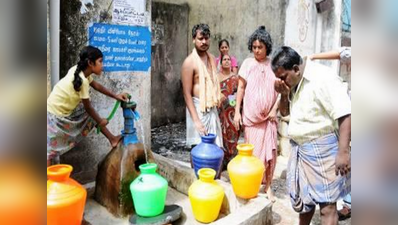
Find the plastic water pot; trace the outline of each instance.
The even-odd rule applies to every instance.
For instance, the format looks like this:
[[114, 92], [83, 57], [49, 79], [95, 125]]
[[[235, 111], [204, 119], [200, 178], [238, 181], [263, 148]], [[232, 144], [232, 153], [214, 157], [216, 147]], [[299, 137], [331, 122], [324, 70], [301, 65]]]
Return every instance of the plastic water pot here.
[[69, 177], [73, 169], [71, 165], [63, 165], [61, 164], [48, 167], [47, 172], [48, 181], [47, 182], [47, 225], [81, 225], [83, 217], [84, 210], [87, 193], [86, 189], [77, 182]]
[[193, 148], [191, 152], [192, 159], [192, 163], [196, 174], [198, 177], [198, 170], [202, 168], [211, 168], [215, 170], [218, 176], [220, 172], [224, 155], [224, 153], [219, 146], [215, 144], [216, 134], [209, 134], [206, 136], [201, 136], [201, 143]]
[[230, 161], [227, 167], [234, 193], [239, 197], [244, 199], [248, 199], [256, 197], [258, 195], [265, 170], [264, 164], [259, 159], [252, 155], [254, 147], [254, 145], [250, 144], [239, 144], [237, 147], [238, 151], [238, 155]]
[[148, 217], [153, 217], [158, 215], [162, 213], [164, 209], [168, 186], [167, 180], [165, 179], [156, 172], [157, 165], [153, 163], [147, 163], [139, 166], [141, 174], [131, 183], [130, 188], [132, 194], [134, 205], [136, 212], [139, 216]]
[[224, 191], [222, 187], [218, 185], [214, 178], [216, 174], [215, 170], [208, 168], [203, 168], [198, 171], [199, 179], [192, 184], [189, 189], [188, 193], [194, 216], [197, 221], [204, 223], [209, 223], [215, 221], [218, 217], [223, 200], [224, 196]]

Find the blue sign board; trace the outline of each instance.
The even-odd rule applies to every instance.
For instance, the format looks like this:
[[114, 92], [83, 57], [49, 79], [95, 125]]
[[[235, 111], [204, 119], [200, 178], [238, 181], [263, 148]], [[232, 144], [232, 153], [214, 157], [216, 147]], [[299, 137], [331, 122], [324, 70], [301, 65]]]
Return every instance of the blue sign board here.
[[117, 25], [94, 23], [89, 29], [89, 44], [98, 48], [104, 53], [103, 64], [103, 70], [108, 72], [125, 71], [147, 71], [151, 65], [151, 33], [148, 27], [129, 26], [123, 25]]

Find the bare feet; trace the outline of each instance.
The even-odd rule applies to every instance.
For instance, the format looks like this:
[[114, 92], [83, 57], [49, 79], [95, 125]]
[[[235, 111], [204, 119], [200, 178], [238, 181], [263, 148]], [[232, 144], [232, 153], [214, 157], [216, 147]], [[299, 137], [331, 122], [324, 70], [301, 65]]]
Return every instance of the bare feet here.
[[119, 135], [117, 136], [116, 136], [110, 140], [110, 145], [111, 143], [112, 148], [115, 148], [118, 144], [120, 141], [122, 137], [123, 136]]
[[87, 222], [85, 218], [83, 218], [81, 225], [90, 225], [92, 224], [88, 222], [88, 220]]
[[276, 199], [271, 188], [269, 187], [266, 192], [267, 194], [268, 199], [273, 203], [277, 202], [276, 201]]
[[338, 213], [339, 221], [345, 220], [351, 217], [351, 208], [347, 207], [348, 206], [343, 206], [343, 209], [339, 210]]

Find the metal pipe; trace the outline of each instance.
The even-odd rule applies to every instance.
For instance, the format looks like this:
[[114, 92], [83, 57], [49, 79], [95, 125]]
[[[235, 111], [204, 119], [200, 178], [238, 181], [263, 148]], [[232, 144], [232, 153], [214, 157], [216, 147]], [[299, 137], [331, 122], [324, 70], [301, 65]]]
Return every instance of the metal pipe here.
[[60, 50], [60, 0], [49, 0], [50, 10], [50, 43], [51, 73], [51, 84], [52, 88], [53, 88], [60, 78], [59, 72]]

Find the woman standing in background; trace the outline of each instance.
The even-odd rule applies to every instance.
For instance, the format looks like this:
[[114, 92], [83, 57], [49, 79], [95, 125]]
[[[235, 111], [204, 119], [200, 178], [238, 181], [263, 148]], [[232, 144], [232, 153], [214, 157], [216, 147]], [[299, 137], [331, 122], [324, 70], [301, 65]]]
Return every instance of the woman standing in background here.
[[230, 47], [228, 40], [224, 39], [223, 39], [219, 41], [219, 48], [220, 54], [216, 59], [216, 64], [219, 71], [221, 71], [222, 70], [220, 62], [222, 56], [224, 55], [228, 55], [230, 56], [231, 60], [231, 71], [233, 74], [237, 74], [238, 70], [238, 63], [235, 57], [230, 55], [229, 55], [229, 51]]
[[223, 167], [225, 168], [231, 159], [235, 157], [237, 153], [236, 147], [239, 139], [240, 134], [240, 130], [235, 128], [233, 119], [235, 114], [236, 96], [238, 85], [239, 77], [231, 71], [231, 57], [226, 54], [221, 56], [221, 60], [220, 63], [221, 69], [218, 75], [219, 76], [220, 86], [222, 96], [221, 99], [221, 103], [219, 107], [219, 115], [221, 124], [223, 139], [224, 149], [224, 156]]

